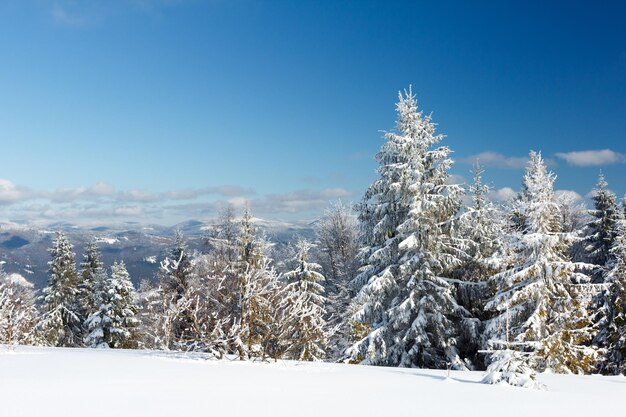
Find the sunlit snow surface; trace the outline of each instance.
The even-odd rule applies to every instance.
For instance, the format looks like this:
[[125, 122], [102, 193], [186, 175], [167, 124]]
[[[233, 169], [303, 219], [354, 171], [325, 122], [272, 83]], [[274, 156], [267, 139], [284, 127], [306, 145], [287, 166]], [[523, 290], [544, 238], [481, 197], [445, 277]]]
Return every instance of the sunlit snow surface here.
[[17, 347], [12, 353], [0, 346], [0, 416], [91, 416], [151, 416], [183, 417], [194, 416], [270, 416], [275, 417], [320, 416], [391, 416], [482, 416], [551, 416], [623, 416], [623, 400], [626, 396], [626, 377], [580, 376], [543, 374], [538, 377], [547, 387], [546, 391], [480, 384], [481, 372], [453, 372], [447, 380], [445, 371], [434, 370], [385, 368], [350, 365], [283, 361], [268, 363], [258, 363], [208, 359], [202, 356], [159, 352]]

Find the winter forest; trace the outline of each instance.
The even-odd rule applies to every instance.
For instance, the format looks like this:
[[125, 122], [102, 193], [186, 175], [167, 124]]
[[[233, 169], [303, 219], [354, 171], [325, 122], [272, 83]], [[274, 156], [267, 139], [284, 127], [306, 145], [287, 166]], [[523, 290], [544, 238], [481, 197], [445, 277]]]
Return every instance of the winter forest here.
[[400, 367], [486, 371], [483, 382], [533, 387], [538, 372], [626, 375], [626, 206], [610, 190], [606, 178], [600, 173], [590, 209], [554, 193], [555, 176], [538, 151], [531, 151], [518, 196], [503, 203], [492, 203], [479, 159], [475, 162], [473, 185], [450, 183], [451, 153], [432, 118], [422, 111], [411, 89], [398, 94], [396, 127], [386, 133], [378, 155], [377, 177], [357, 204], [331, 203], [317, 224], [315, 240], [295, 239], [286, 250], [278, 250], [271, 240], [256, 231], [250, 208], [236, 214], [234, 207], [225, 207], [206, 236], [205, 250], [190, 252], [180, 232], [155, 277], [134, 288], [123, 260], [104, 266], [95, 242], [79, 255], [63, 232], [58, 231], [50, 251], [48, 286], [40, 293], [0, 272], [0, 342], [8, 345], [140, 349], [208, 353], [217, 358], [270, 361], [286, 359]]

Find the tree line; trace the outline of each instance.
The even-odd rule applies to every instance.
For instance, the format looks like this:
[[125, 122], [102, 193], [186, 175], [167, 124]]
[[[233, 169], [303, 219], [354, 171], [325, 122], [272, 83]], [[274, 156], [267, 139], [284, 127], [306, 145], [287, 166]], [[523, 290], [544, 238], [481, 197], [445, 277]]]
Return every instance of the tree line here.
[[626, 212], [601, 175], [593, 195], [592, 211], [554, 192], [555, 175], [548, 168], [540, 153], [531, 151], [519, 194], [508, 202], [496, 204], [488, 198], [492, 188], [483, 182], [483, 168], [476, 162], [473, 185], [451, 184], [451, 150], [439, 143], [444, 139], [429, 116], [420, 111], [411, 89], [398, 95], [396, 128], [387, 133], [378, 155], [378, 176], [355, 207], [333, 204], [316, 225], [316, 238], [311, 242], [299, 238], [284, 250], [256, 232], [249, 208], [238, 221], [232, 206], [223, 210], [203, 252], [189, 252], [180, 233], [154, 280], [142, 282], [135, 292], [122, 261], [105, 270], [94, 243], [88, 247], [78, 270], [68, 238], [59, 232], [51, 249], [50, 280], [39, 303], [30, 289], [13, 284], [5, 273], [0, 288], [0, 335], [5, 343], [34, 343], [47, 345], [161, 349], [210, 352], [216, 356], [233, 355], [240, 358], [285, 358], [305, 360], [332, 360], [386, 366], [469, 369], [489, 369], [488, 382], [532, 383], [534, 372], [548, 370], [565, 373], [626, 373]]

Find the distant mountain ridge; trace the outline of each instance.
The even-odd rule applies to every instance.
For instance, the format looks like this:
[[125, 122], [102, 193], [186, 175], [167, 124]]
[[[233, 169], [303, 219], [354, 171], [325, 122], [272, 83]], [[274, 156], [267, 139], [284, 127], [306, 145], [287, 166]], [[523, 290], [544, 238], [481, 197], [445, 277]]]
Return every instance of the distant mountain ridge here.
[[[190, 220], [171, 226], [128, 224], [93, 226], [84, 227], [68, 223], [55, 223], [47, 225], [30, 225], [8, 222], [0, 223], [0, 263], [8, 273], [18, 273], [24, 277], [38, 289], [44, 288], [48, 280], [48, 262], [50, 258], [48, 253], [55, 231], [64, 230], [74, 246], [78, 266], [80, 264], [85, 245], [90, 241], [95, 239], [100, 249], [104, 263], [108, 268], [115, 260], [124, 260], [136, 286], [143, 279], [153, 279], [160, 263], [165, 257], [174, 240], [176, 229], [182, 232], [190, 250], [206, 251], [206, 237], [211, 229], [215, 226], [215, 222], [204, 222], [197, 220]], [[309, 221], [295, 222], [286, 222], [254, 218], [253, 221], [259, 231], [277, 245], [284, 245], [297, 236], [312, 238], [314, 234], [314, 222]]]

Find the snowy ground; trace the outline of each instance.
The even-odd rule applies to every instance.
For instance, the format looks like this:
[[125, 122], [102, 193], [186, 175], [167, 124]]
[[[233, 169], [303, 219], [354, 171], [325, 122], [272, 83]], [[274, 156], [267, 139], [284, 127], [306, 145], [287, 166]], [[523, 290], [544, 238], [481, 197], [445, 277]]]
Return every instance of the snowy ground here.
[[150, 416], [184, 417], [193, 416], [269, 416], [273, 417], [330, 416], [429, 416], [526, 416], [624, 416], [623, 400], [626, 395], [626, 377], [540, 375], [540, 380], [548, 386], [546, 391], [479, 384], [481, 372], [452, 372], [450, 380], [445, 378], [445, 371], [370, 367], [350, 365], [294, 362], [256, 363], [222, 360], [206, 360], [199, 355], [189, 356], [172, 353], [137, 351], [111, 351], [80, 349], [26, 348], [21, 346], [13, 352], [0, 348], [0, 416], [91, 416]]

